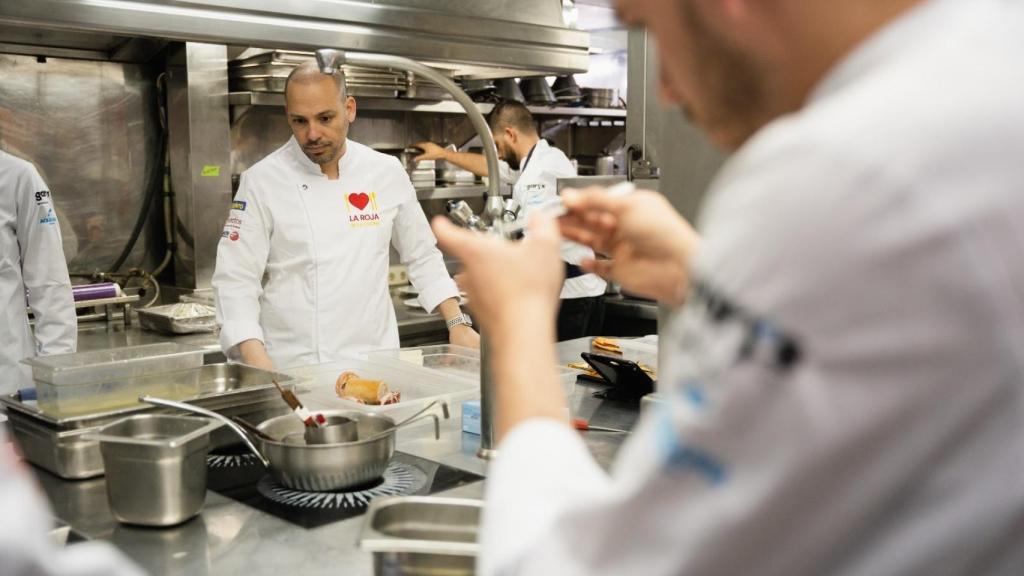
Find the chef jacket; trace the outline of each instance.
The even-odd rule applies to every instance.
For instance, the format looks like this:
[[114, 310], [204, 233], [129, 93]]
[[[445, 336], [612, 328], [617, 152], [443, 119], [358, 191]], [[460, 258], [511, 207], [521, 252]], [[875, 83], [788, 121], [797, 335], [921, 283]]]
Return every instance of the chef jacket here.
[[5, 576], [139, 576], [145, 573], [128, 560], [111, 543], [98, 541], [83, 542], [64, 547], [56, 547], [48, 533], [52, 528], [53, 513], [43, 496], [43, 492], [34, 482], [27, 465], [17, 457], [13, 443], [0, 441], [0, 572]]
[[[0, 325], [0, 393], [4, 394], [32, 385], [30, 368], [20, 363], [26, 357], [75, 352], [77, 340], [77, 323], [69, 276], [62, 248], [61, 235], [51, 193], [33, 165], [0, 150]], [[29, 323], [27, 307], [31, 308], [36, 321], [34, 336]]]
[[[513, 171], [505, 161], [499, 163], [500, 176], [503, 181], [512, 182], [513, 199], [521, 206], [520, 218], [527, 218], [539, 206], [557, 197], [557, 178], [572, 178], [577, 176], [576, 170], [562, 151], [549, 145], [546, 140], [540, 139], [523, 162], [518, 171]], [[560, 298], [565, 299], [600, 296], [605, 293], [607, 285], [603, 279], [594, 274], [585, 274], [565, 279]], [[594, 252], [588, 247], [569, 241], [563, 241], [561, 245], [562, 259], [570, 265], [578, 265], [582, 260], [594, 258]]]
[[447, 271], [434, 237], [406, 173], [397, 159], [349, 140], [339, 163], [339, 179], [331, 182], [302, 151], [295, 138], [244, 172], [219, 243], [213, 283], [223, 350], [232, 359], [238, 358], [237, 344], [249, 339], [261, 340], [277, 368], [326, 362], [346, 354], [399, 346], [396, 316], [388, 289], [389, 245], [394, 244], [425, 309], [432, 310], [445, 300], [459, 296], [457, 288]]
[[552, 420], [535, 419], [515, 427], [501, 444], [488, 481], [482, 531], [481, 574], [639, 575], [1016, 575], [1024, 573], [1024, 200], [1021, 154], [1024, 150], [1024, 12], [1019, 3], [996, 0], [936, 0], [919, 5], [868, 38], [826, 74], [803, 109], [767, 125], [732, 157], [714, 183], [702, 218], [703, 246], [692, 268], [692, 293], [663, 336], [659, 385], [667, 403], [643, 416], [609, 475], [596, 466], [576, 431]]

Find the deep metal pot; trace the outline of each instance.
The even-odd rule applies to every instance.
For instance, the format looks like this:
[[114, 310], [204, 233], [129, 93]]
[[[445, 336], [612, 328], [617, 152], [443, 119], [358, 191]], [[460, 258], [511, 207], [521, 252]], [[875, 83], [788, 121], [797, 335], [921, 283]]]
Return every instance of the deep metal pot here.
[[[311, 491], [328, 491], [339, 490], [367, 483], [382, 476], [395, 450], [395, 436], [393, 432], [375, 439], [333, 444], [302, 445], [279, 441], [259, 440], [261, 451], [270, 463], [270, 473], [276, 481], [289, 488]], [[396, 421], [386, 416], [355, 411], [321, 411], [325, 417], [340, 416], [352, 419], [357, 423], [358, 436], [363, 438], [394, 428]], [[273, 438], [282, 438], [295, 433], [303, 434], [304, 424], [293, 415], [289, 414], [265, 421], [256, 428]]]

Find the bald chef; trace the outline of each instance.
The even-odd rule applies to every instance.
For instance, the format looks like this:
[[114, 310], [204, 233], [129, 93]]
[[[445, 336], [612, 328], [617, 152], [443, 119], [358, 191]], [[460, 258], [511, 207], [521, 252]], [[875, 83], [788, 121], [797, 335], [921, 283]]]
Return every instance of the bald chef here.
[[343, 354], [399, 346], [396, 316], [388, 290], [389, 243], [395, 246], [425, 310], [438, 309], [445, 318], [452, 344], [478, 347], [479, 339], [468, 316], [459, 309], [457, 287], [447, 272], [441, 255], [407, 174], [398, 160], [347, 139], [349, 125], [356, 117], [356, 101], [347, 95], [343, 73], [325, 75], [311, 62], [296, 68], [285, 83], [286, 115], [294, 136], [283, 146], [241, 174], [239, 189], [220, 240], [213, 282], [223, 350], [230, 359], [269, 369], [328, 362]]

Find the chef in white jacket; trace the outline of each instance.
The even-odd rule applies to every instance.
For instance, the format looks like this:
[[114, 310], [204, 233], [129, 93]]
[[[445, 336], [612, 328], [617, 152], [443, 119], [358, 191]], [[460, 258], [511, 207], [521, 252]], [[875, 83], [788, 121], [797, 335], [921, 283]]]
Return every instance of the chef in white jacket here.
[[[0, 392], [4, 394], [32, 385], [30, 368], [20, 362], [27, 357], [75, 352], [77, 340], [77, 324], [69, 276], [62, 248], [61, 235], [51, 192], [31, 163], [0, 150], [0, 325]], [[34, 333], [29, 323], [26, 307], [30, 307], [36, 320]]]
[[661, 196], [649, 191], [612, 199], [597, 192], [565, 196], [571, 214], [562, 220], [561, 232], [613, 258], [583, 265], [677, 310], [663, 337], [659, 385], [666, 404], [643, 417], [608, 474], [596, 465], [578, 434], [564, 420], [556, 382], [553, 319], [560, 276], [558, 229], [550, 219], [537, 221], [521, 245], [477, 237], [442, 220], [434, 224], [439, 241], [463, 260], [475, 310], [489, 328], [497, 390], [499, 450], [489, 473], [482, 530], [480, 574], [639, 575], [1018, 575], [1024, 572], [1024, 253], [1021, 152], [1024, 148], [1024, 6], [1003, 0], [737, 0], [730, 2], [620, 0], [616, 7], [628, 24], [647, 26], [658, 42], [665, 87], [718, 144], [736, 151], [712, 185], [697, 235]]
[[394, 244], [426, 310], [439, 309], [447, 322], [451, 343], [478, 347], [478, 336], [458, 304], [458, 289], [446, 270], [443, 259], [406, 173], [397, 159], [347, 139], [348, 127], [356, 115], [356, 101], [346, 95], [343, 75], [322, 75], [313, 63], [295, 68], [286, 85], [286, 113], [294, 138], [243, 173], [220, 241], [213, 280], [223, 349], [230, 358], [270, 369], [327, 362], [346, 354], [399, 346], [396, 316], [388, 290], [389, 245]]
[[143, 572], [108, 542], [98, 541], [83, 542], [57, 547], [48, 533], [53, 527], [53, 513], [27, 464], [18, 457], [13, 445], [0, 439], [0, 573], [4, 576], [144, 576]]
[[[521, 207], [520, 218], [526, 219], [539, 207], [557, 197], [557, 179], [577, 177], [577, 171], [563, 152], [540, 137], [533, 116], [524, 104], [514, 101], [505, 101], [495, 106], [488, 118], [500, 159], [499, 166], [501, 182], [512, 184], [512, 197]], [[562, 259], [565, 263], [566, 275], [560, 294], [561, 299], [556, 326], [558, 340], [567, 340], [600, 333], [603, 316], [603, 299], [608, 284], [599, 275], [584, 272], [579, 267], [580, 262], [595, 257], [591, 248], [566, 240], [561, 246]], [[442, 160], [471, 171], [480, 176], [487, 176], [486, 160], [483, 155], [449, 150], [431, 142], [421, 142], [416, 145], [424, 151], [416, 160]]]

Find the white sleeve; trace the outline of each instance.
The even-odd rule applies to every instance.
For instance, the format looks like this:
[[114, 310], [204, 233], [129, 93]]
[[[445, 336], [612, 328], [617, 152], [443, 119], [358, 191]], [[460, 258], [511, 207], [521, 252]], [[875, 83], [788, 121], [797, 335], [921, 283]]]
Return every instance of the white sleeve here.
[[251, 187], [246, 173], [242, 173], [239, 189], [233, 202], [218, 246], [215, 270], [212, 281], [216, 302], [217, 319], [221, 327], [220, 342], [225, 355], [232, 359], [238, 359], [237, 345], [249, 339], [264, 341], [264, 335], [260, 323], [260, 299], [263, 292], [262, 281], [269, 255], [270, 238], [272, 231], [272, 219]]
[[5, 576], [141, 576], [143, 572], [112, 546], [104, 542], [76, 543], [60, 549], [51, 541], [47, 533], [52, 527], [46, 503], [40, 496], [41, 490], [32, 484], [26, 467], [14, 457], [12, 444], [0, 442], [0, 508], [3, 512], [0, 528], [0, 570]]
[[418, 300], [425, 310], [432, 311], [444, 300], [458, 297], [458, 288], [446, 269], [442, 254], [436, 245], [436, 239], [416, 196], [415, 191], [405, 172], [401, 170], [396, 161], [395, 174], [392, 185], [399, 191], [404, 199], [399, 206], [393, 227], [392, 243], [399, 254], [401, 263], [407, 267], [409, 278], [418, 291]]
[[32, 166], [17, 180], [16, 187], [18, 220], [17, 235], [21, 253], [22, 271], [25, 286], [29, 293], [28, 302], [36, 319], [35, 334], [36, 350], [39, 355], [46, 355], [75, 352], [77, 340], [77, 321], [69, 276], [63, 252], [59, 225], [50, 192], [36, 170]]
[[509, 164], [504, 160], [499, 160], [499, 182], [502, 184], [512, 186], [518, 179], [520, 174], [520, 170], [512, 170]]
[[[1020, 284], [1004, 271], [1019, 267], [1020, 237], [1005, 209], [956, 220], [901, 197], [901, 187], [877, 175], [841, 174], [842, 160], [828, 165], [817, 159], [822, 178], [797, 179], [760, 172], [737, 194], [730, 188], [731, 205], [706, 207], [707, 229], [688, 305], [664, 334], [659, 389], [668, 404], [644, 417], [619, 454], [612, 477], [603, 476], [567, 425], [529, 421], [514, 429], [501, 445], [488, 478], [480, 574], [640, 575], [719, 574], [1002, 574], [991, 567], [1020, 551], [1024, 493], [1017, 489], [1024, 446], [1019, 351], [1020, 315], [1010, 312], [1022, 298]], [[845, 194], [843, 211], [818, 185], [826, 181], [842, 190], [872, 190], [872, 194]], [[794, 163], [768, 163], [789, 170]]]

